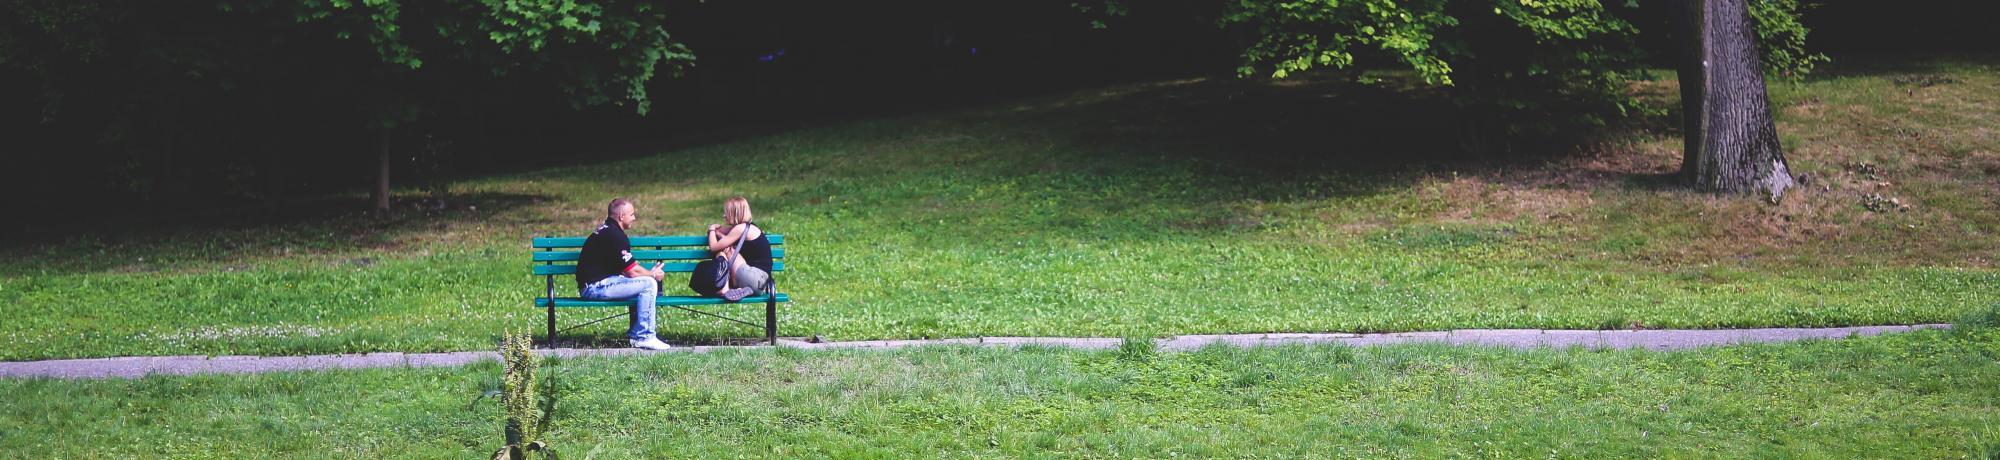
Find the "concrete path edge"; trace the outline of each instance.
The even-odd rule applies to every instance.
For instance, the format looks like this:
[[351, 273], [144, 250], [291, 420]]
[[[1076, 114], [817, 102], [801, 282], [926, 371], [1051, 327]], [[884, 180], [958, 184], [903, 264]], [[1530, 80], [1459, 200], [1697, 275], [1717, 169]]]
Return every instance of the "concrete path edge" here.
[[[1364, 346], [1409, 343], [1432, 343], [1524, 349], [1566, 347], [1673, 350], [1744, 343], [1770, 343], [1876, 335], [1922, 329], [1946, 329], [1948, 324], [1882, 326], [1697, 330], [1605, 330], [1474, 329], [1446, 331], [1361, 334], [1341, 333], [1287, 333], [1186, 335], [1157, 339], [1155, 343], [1160, 350], [1187, 351], [1209, 346], [1248, 347], [1305, 344], [1334, 344]], [[478, 361], [498, 359], [496, 351], [429, 353], [377, 353], [299, 356], [158, 356], [0, 362], [0, 378], [136, 378], [152, 375], [232, 374], [327, 369], [460, 366]], [[982, 337], [927, 340], [884, 340], [812, 343], [781, 338], [778, 347], [808, 350], [859, 349], [889, 349], [923, 346], [959, 345], [1008, 347], [1043, 346], [1088, 349], [1117, 349], [1123, 341], [1117, 338], [1025, 337]], [[616, 356], [678, 352], [705, 352], [722, 349], [766, 348], [737, 346], [693, 346], [654, 352], [628, 348], [582, 349], [575, 348], [539, 350], [545, 355], [565, 357]]]

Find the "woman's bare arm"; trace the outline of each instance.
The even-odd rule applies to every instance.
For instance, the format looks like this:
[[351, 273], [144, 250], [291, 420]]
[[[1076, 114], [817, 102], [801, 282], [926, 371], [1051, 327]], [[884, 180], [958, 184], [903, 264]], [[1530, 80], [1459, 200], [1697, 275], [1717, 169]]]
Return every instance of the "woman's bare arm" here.
[[748, 225], [740, 224], [729, 228], [728, 232], [711, 231], [708, 236], [708, 244], [710, 252], [718, 252], [733, 247], [745, 231]]

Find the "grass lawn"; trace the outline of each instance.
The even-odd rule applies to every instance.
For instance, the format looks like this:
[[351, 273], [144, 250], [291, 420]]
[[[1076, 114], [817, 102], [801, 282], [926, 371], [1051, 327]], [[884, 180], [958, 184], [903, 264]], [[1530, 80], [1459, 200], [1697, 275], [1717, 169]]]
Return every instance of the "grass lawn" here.
[[[565, 458], [978, 457], [1500, 457], [1629, 458], [1633, 457], [1992, 458], [2000, 453], [2000, 331], [1988, 326], [1830, 341], [1722, 347], [1677, 352], [1501, 349], [1431, 345], [1210, 348], [1184, 353], [940, 347], [885, 351], [822, 351], [751, 349], [555, 361], [542, 371], [559, 389], [547, 438]], [[491, 361], [462, 368], [299, 372], [240, 376], [152, 377], [136, 380], [0, 380], [0, 450], [54, 457], [202, 456], [207, 457], [379, 456], [464, 458], [488, 454], [501, 444], [500, 406], [476, 396], [498, 386], [499, 365]]]
[[[163, 354], [276, 354], [487, 349], [506, 328], [539, 330], [542, 313], [528, 307], [543, 283], [528, 274], [528, 239], [538, 235], [582, 235], [600, 218], [603, 203], [618, 195], [637, 199], [641, 218], [634, 234], [689, 234], [720, 218], [722, 199], [746, 194], [766, 228], [786, 235], [790, 268], [779, 280], [796, 301], [782, 309], [781, 335], [855, 339], [1019, 335], [1110, 336], [1277, 331], [1395, 331], [1464, 328], [1692, 328], [1939, 323], [2000, 301], [2000, 133], [2000, 61], [1981, 57], [1886, 64], [1844, 63], [1805, 83], [1773, 85], [1774, 106], [1790, 162], [1811, 181], [1776, 204], [1686, 192], [1661, 179], [1679, 166], [1679, 137], [1657, 123], [1613, 130], [1583, 153], [1501, 161], [1450, 156], [1451, 134], [1427, 113], [1391, 110], [1396, 100], [1343, 85], [1192, 80], [1126, 85], [967, 109], [840, 124], [704, 145], [633, 153], [630, 159], [459, 181], [453, 206], [439, 213], [313, 214], [270, 220], [123, 230], [7, 249], [0, 256], [0, 303], [17, 311], [0, 324], [0, 360]], [[671, 341], [760, 336], [756, 330], [670, 313], [661, 325]], [[613, 341], [621, 326], [605, 324], [578, 331], [571, 340]], [[1673, 95], [1671, 81], [1634, 85], [1642, 94]], [[925, 352], [951, 359], [1007, 359], [977, 353]], [[727, 157], [749, 164], [721, 177]], [[1072, 360], [1060, 353], [1021, 359]]]

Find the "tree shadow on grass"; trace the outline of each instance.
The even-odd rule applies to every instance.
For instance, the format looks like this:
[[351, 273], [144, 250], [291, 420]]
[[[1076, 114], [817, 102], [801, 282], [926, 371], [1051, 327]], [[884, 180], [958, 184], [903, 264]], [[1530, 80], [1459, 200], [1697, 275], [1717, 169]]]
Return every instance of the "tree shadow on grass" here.
[[[1482, 139], [1475, 117], [1451, 102], [1440, 91], [1391, 82], [1378, 85], [1360, 84], [1327, 76], [1314, 76], [1277, 82], [1228, 78], [1197, 79], [1143, 86], [1090, 105], [1078, 105], [1040, 115], [1049, 128], [1070, 134], [1070, 142], [1098, 151], [1127, 153], [1129, 160], [1163, 156], [1191, 158], [1213, 165], [1213, 174], [1285, 188], [1299, 181], [1325, 175], [1385, 178], [1399, 177], [1402, 172], [1448, 169], [1457, 170], [1541, 164], [1580, 152], [1578, 147], [1630, 128], [1661, 124], [1651, 119], [1618, 120], [1624, 125], [1552, 133], [1532, 139]], [[1375, 182], [1379, 186], [1402, 186], [1404, 181]], [[1373, 193], [1368, 187], [1346, 193]]]
[[1138, 94], [1107, 109], [1110, 115], [1079, 124], [1079, 142], [1121, 145], [1156, 151], [1175, 151], [1221, 163], [1238, 171], [1266, 178], [1284, 178], [1330, 172], [1374, 172], [1473, 159], [1455, 141], [1457, 134], [1447, 107], [1437, 101], [1415, 98], [1374, 87], [1323, 83], [1284, 85], [1244, 81], [1210, 80]]
[[1659, 192], [1670, 191], [1692, 191], [1685, 179], [1679, 172], [1668, 172], [1664, 173], [1626, 173], [1615, 176], [1619, 184], [1629, 189]]
[[1125, 86], [1025, 104], [995, 118], [1018, 117], [1021, 123], [1052, 134], [1059, 152], [1073, 152], [1019, 173], [1074, 173], [1095, 181], [1136, 174], [1144, 184], [1148, 169], [1160, 164], [1177, 165], [1195, 173], [1194, 190], [1152, 197], [1181, 201], [1128, 204], [1179, 206], [1196, 216], [1165, 222], [1170, 228], [1200, 232], [1245, 230], [1269, 224], [1241, 212], [1289, 201], [1372, 196], [1402, 192], [1426, 181], [1463, 174], [1516, 177], [1562, 175], [1571, 185], [1620, 184], [1619, 171], [1553, 171], [1590, 155], [1601, 141], [1657, 131], [1667, 124], [1654, 115], [1618, 120], [1611, 126], [1582, 129], [1519, 143], [1507, 153], [1478, 147], [1496, 140], [1478, 139], [1469, 116], [1438, 91], [1405, 84], [1366, 85], [1322, 77], [1273, 82], [1220, 77]]
[[[548, 198], [536, 195], [484, 192], [451, 195], [441, 203], [427, 199], [399, 198], [389, 213], [373, 211], [373, 201], [357, 196], [323, 196], [302, 200], [280, 208], [215, 208], [172, 218], [110, 217], [83, 228], [59, 227], [22, 237], [10, 238], [0, 252], [0, 276], [53, 275], [217, 269], [227, 271], [246, 269], [250, 263], [294, 258], [369, 252], [390, 253], [432, 233], [444, 231], [454, 223], [482, 221]], [[373, 265], [375, 256], [359, 256], [346, 261], [355, 265]], [[63, 221], [55, 218], [50, 225], [59, 226]]]
[[1930, 58], [1913, 58], [1907, 54], [1869, 53], [1852, 53], [1835, 56], [1829, 62], [1821, 64], [1807, 77], [1806, 81], [1817, 81], [1856, 77], [1871, 77], [1892, 76], [1905, 77], [1944, 73], [1954, 67], [1967, 66], [2000, 67], [2000, 54], [1962, 53], [1936, 55]]
[[[1200, 237], [1287, 226], [1286, 220], [1321, 219], [1329, 223], [1401, 220], [1410, 210], [1439, 208], [1433, 201], [1454, 199], [1418, 189], [1422, 184], [1453, 180], [1460, 174], [1489, 176], [1516, 188], [1618, 186], [1621, 173], [1649, 173], [1654, 165], [1607, 164], [1587, 170], [1568, 166], [1591, 152], [1569, 145], [1499, 154], [1468, 151], [1453, 103], [1430, 90], [1318, 80], [1272, 82], [1216, 77], [1129, 84], [825, 131], [802, 133], [795, 144], [761, 150], [786, 169], [766, 179], [792, 183], [774, 196], [752, 197], [761, 208], [843, 222], [891, 222], [932, 244], [984, 246], [1001, 237], [1018, 245], [1104, 238], [1137, 239]], [[1321, 200], [1408, 194], [1385, 202], [1364, 202], [1350, 214], [1300, 209], [1321, 206]], [[1628, 136], [1651, 128], [1628, 123], [1574, 134], [1576, 138]]]

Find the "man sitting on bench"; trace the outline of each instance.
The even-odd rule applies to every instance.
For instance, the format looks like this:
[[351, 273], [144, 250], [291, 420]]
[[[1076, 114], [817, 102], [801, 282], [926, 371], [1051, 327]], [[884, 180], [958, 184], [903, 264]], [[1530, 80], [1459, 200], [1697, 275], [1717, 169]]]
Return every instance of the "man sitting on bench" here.
[[636, 306], [633, 323], [627, 333], [632, 347], [650, 350], [668, 349], [669, 345], [657, 339], [654, 327], [656, 298], [665, 275], [659, 266], [644, 269], [633, 257], [629, 240], [625, 232], [636, 221], [635, 206], [623, 197], [611, 201], [607, 208], [607, 217], [585, 241], [580, 252], [575, 275], [580, 297], [595, 300], [633, 300]]

